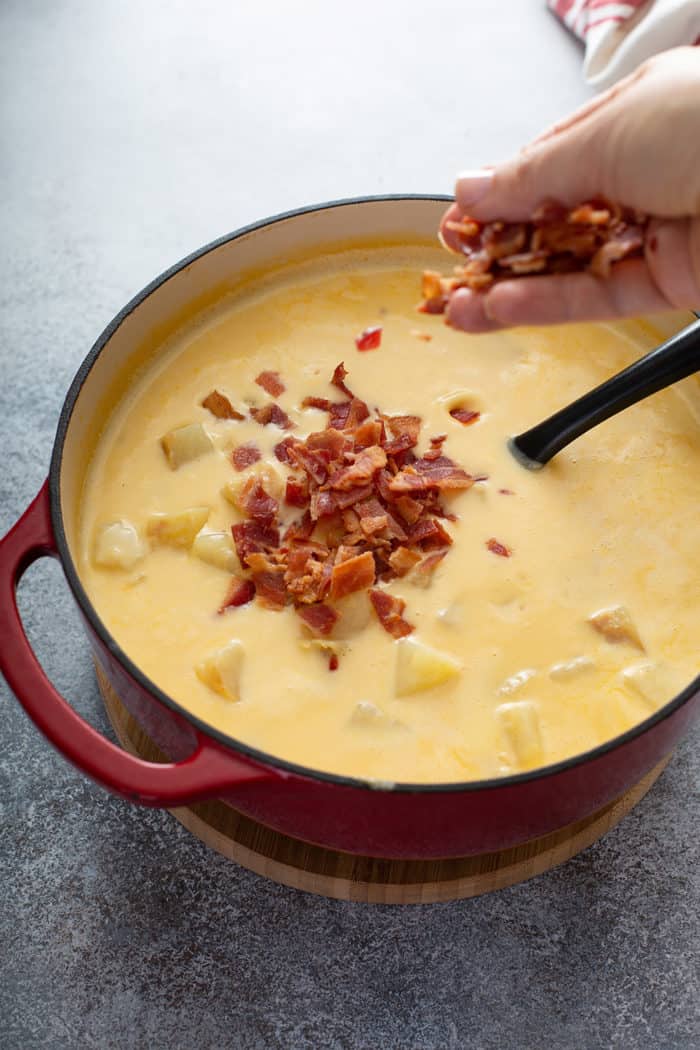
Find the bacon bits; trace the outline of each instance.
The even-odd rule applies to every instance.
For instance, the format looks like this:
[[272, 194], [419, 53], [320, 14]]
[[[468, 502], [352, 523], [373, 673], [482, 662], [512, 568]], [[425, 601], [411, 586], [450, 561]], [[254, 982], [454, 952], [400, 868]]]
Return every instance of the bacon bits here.
[[464, 425], [470, 425], [476, 423], [480, 418], [481, 414], [479, 411], [471, 410], [465, 407], [456, 407], [450, 410], [449, 415], [458, 422]]
[[271, 397], [276, 398], [285, 392], [286, 388], [280, 377], [279, 372], [273, 371], [263, 371], [256, 377], [255, 382], [265, 390]]
[[231, 460], [234, 467], [239, 472], [246, 469], [261, 459], [261, 452], [254, 444], [250, 443], [235, 448], [231, 454]]
[[252, 580], [246, 579], [242, 579], [234, 575], [231, 579], [224, 599], [218, 610], [220, 615], [229, 608], [239, 607], [248, 603], [255, 597], [256, 590], [255, 585]]
[[511, 556], [512, 552], [510, 549], [495, 538], [490, 538], [486, 543], [487, 549], [492, 553], [498, 556], [506, 558]]
[[364, 329], [355, 339], [356, 348], [360, 351], [366, 351], [378, 348], [381, 344], [382, 332], [382, 326], [374, 326]]
[[[246, 519], [232, 526], [233, 543], [257, 601], [272, 610], [293, 606], [307, 629], [318, 638], [331, 635], [350, 596], [367, 593], [380, 623], [393, 638], [402, 638], [414, 629], [403, 616], [405, 602], [378, 586], [412, 572], [417, 582], [425, 585], [453, 542], [441, 519], [456, 520], [440, 503], [449, 493], [468, 490], [475, 479], [443, 453], [445, 434], [432, 439], [424, 456], [417, 455], [422, 421], [418, 416], [371, 414], [367, 404], [355, 396], [346, 383], [347, 371], [341, 362], [330, 380], [346, 397], [338, 402], [313, 399], [313, 406], [328, 411], [327, 426], [302, 440], [289, 436], [275, 446], [275, 456], [288, 470], [283, 500], [286, 507], [298, 508], [299, 516], [280, 535], [279, 502], [266, 490], [264, 479], [249, 477], [236, 502]], [[357, 631], [348, 612], [348, 623], [342, 620], [337, 632]]]
[[211, 412], [216, 418], [225, 419], [243, 420], [245, 418], [243, 414], [234, 409], [229, 399], [217, 390], [214, 390], [201, 402], [202, 406]]
[[329, 606], [320, 603], [315, 605], [309, 605], [298, 608], [297, 611], [299, 615], [313, 634], [321, 636], [328, 636], [339, 618], [338, 612]]
[[372, 589], [369, 593], [370, 600], [380, 622], [386, 631], [396, 639], [404, 637], [411, 633], [414, 629], [412, 625], [405, 620], [402, 615], [406, 604], [404, 600], [379, 589]]
[[269, 403], [259, 408], [254, 407], [250, 409], [250, 414], [254, 420], [264, 427], [271, 423], [282, 429], [292, 429], [294, 425], [284, 411], [275, 403]]
[[375, 581], [375, 563], [371, 551], [366, 552], [336, 563], [333, 568], [331, 576], [330, 593], [331, 600], [337, 600], [351, 593], [369, 588]]
[[448, 225], [458, 236], [465, 261], [448, 277], [431, 270], [423, 273], [421, 313], [444, 313], [450, 295], [457, 289], [465, 287], [475, 291], [488, 289], [495, 281], [533, 274], [577, 272], [587, 271], [601, 278], [607, 278], [614, 263], [624, 258], [642, 256], [648, 216], [628, 208], [597, 198], [569, 210], [556, 201], [544, 201], [534, 212], [529, 223], [510, 223], [499, 221], [483, 224], [468, 217]]

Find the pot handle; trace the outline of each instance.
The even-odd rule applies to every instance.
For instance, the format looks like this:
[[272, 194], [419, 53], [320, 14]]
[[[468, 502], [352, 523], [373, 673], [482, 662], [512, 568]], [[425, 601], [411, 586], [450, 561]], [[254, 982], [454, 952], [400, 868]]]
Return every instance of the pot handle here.
[[219, 797], [232, 787], [259, 781], [285, 779], [284, 773], [240, 760], [198, 733], [198, 747], [182, 762], [164, 764], [148, 762], [132, 755], [109, 741], [77, 714], [53, 686], [45, 674], [28, 641], [16, 604], [16, 588], [23, 573], [38, 558], [58, 555], [51, 522], [48, 479], [21, 518], [0, 542], [0, 667], [9, 685], [33, 721], [52, 744], [80, 770], [116, 794], [143, 805], [173, 807]]

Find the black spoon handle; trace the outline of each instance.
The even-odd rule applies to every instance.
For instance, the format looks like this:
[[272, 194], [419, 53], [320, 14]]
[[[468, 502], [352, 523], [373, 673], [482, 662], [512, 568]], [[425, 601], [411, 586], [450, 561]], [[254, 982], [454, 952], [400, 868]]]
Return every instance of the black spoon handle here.
[[675, 335], [662, 345], [580, 398], [524, 433], [510, 439], [509, 447], [520, 463], [532, 469], [540, 469], [559, 451], [577, 438], [613, 415], [654, 393], [700, 370], [700, 319]]

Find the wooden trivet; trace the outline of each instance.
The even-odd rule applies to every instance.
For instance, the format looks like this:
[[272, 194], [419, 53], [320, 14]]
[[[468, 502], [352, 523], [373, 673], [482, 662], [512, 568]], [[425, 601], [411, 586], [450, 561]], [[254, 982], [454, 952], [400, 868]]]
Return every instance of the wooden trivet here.
[[[215, 801], [170, 810], [174, 817], [204, 843], [249, 870], [284, 885], [336, 899], [389, 904], [408, 904], [441, 902], [481, 895], [524, 881], [564, 863], [589, 846], [611, 829], [642, 799], [660, 775], [670, 759], [668, 755], [627, 792], [592, 815], [555, 832], [508, 849], [463, 858], [435, 860], [394, 860], [353, 855], [296, 840], [249, 818], [223, 802]], [[98, 682], [110, 721], [124, 749], [149, 761], [167, 761], [166, 757], [151, 741], [123, 705], [98, 667]]]

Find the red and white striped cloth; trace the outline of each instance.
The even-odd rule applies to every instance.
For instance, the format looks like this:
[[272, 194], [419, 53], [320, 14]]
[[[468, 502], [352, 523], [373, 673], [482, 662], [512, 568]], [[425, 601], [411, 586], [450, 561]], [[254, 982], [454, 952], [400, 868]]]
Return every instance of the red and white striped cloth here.
[[626, 0], [622, 2], [607, 0], [547, 0], [547, 5], [555, 14], [585, 45], [584, 75], [587, 82], [597, 88], [606, 88], [635, 69], [640, 63], [654, 54], [679, 45], [700, 43], [700, 0]]

